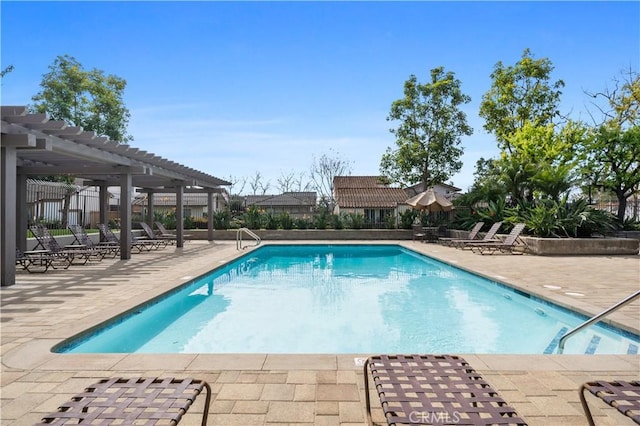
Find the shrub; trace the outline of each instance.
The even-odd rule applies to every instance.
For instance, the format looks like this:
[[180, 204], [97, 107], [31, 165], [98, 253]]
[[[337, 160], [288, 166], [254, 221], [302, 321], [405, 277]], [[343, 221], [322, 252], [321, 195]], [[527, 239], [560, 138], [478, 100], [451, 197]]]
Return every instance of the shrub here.
[[403, 230], [404, 229], [411, 229], [414, 221], [415, 219], [418, 215], [418, 211], [414, 209], [409, 209], [399, 214], [401, 215], [400, 216], [400, 224]]
[[621, 229], [628, 231], [640, 231], [640, 222], [635, 220], [631, 218], [628, 218], [623, 221], [621, 225]]
[[265, 228], [269, 230], [273, 230], [278, 229], [279, 225], [279, 221], [277, 216], [271, 213], [267, 213], [264, 217], [264, 220]]
[[321, 209], [319, 213], [314, 216], [314, 227], [317, 229], [321, 229], [323, 230], [327, 228], [329, 219], [329, 215], [326, 209]]
[[365, 219], [364, 215], [355, 213], [350, 213], [347, 215], [349, 227], [352, 229], [362, 229], [365, 224]]
[[395, 217], [391, 214], [389, 214], [385, 216], [385, 228], [388, 229], [395, 229], [396, 227], [396, 222]]
[[615, 216], [608, 212], [592, 208], [583, 198], [569, 203], [566, 197], [559, 201], [549, 199], [536, 201], [535, 204], [525, 203], [519, 205], [515, 208], [510, 210], [510, 214], [507, 220], [512, 223], [519, 222], [524, 222], [533, 235], [540, 237], [588, 237], [594, 234], [607, 234], [617, 228]]
[[310, 220], [306, 218], [299, 218], [295, 220], [295, 228], [301, 230], [305, 230], [310, 228], [311, 224]]
[[288, 230], [292, 229], [294, 225], [293, 219], [291, 217], [288, 212], [284, 212], [279, 215], [279, 222], [283, 229]]
[[246, 211], [244, 215], [244, 224], [247, 228], [252, 229], [261, 229], [263, 220], [263, 215], [261, 211], [255, 206], [250, 206]]
[[335, 214], [331, 214], [331, 224], [334, 229], [339, 230], [344, 228], [344, 220], [342, 215]]
[[190, 228], [187, 227], [187, 222], [185, 217], [185, 229], [207, 229], [208, 227], [208, 219], [204, 217], [190, 217], [190, 219], [192, 227]]
[[214, 212], [213, 216], [214, 224], [214, 228], [222, 230], [230, 228], [230, 212], [227, 210], [220, 211]]

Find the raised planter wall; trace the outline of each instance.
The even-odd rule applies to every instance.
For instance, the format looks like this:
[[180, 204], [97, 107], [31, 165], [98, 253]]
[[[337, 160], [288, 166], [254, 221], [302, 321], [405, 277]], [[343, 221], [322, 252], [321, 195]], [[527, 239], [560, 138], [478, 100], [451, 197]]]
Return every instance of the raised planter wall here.
[[640, 240], [628, 238], [551, 238], [521, 237], [527, 243], [530, 254], [543, 255], [638, 255], [640, 247]]
[[[523, 236], [522, 239], [527, 243], [530, 254], [541, 255], [637, 255], [640, 250], [640, 239], [630, 238], [542, 238]], [[264, 241], [301, 240], [398, 240], [412, 240], [413, 230], [377, 230], [373, 229], [357, 230], [317, 230], [254, 230]], [[237, 230], [215, 230], [214, 235], [214, 240], [236, 240]], [[207, 230], [185, 230], [185, 234], [190, 235], [190, 239], [207, 239]], [[455, 238], [467, 238], [468, 231], [449, 230], [449, 236]], [[73, 236], [62, 237], [55, 237], [61, 245], [72, 244]], [[32, 249], [36, 244], [35, 239], [29, 239], [27, 249]], [[252, 238], [245, 234], [242, 239], [248, 242]], [[98, 234], [91, 234], [92, 239], [97, 242]]]
[[[412, 239], [413, 234], [411, 230], [378, 230], [374, 229], [356, 230], [318, 230], [315, 229], [311, 230], [251, 230], [255, 233], [263, 240], [403, 240]], [[221, 240], [236, 240], [237, 230], [214, 230], [214, 239]], [[195, 239], [207, 239], [207, 230], [189, 230], [184, 232], [190, 235]], [[251, 238], [244, 233], [243, 240], [251, 240]]]

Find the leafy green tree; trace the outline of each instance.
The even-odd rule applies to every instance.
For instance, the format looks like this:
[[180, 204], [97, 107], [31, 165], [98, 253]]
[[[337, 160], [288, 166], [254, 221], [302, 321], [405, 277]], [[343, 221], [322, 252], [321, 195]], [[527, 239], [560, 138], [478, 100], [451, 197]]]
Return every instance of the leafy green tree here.
[[602, 125], [596, 132], [594, 137], [585, 144], [585, 149], [587, 156], [587, 162], [584, 169], [586, 175], [596, 176], [594, 184], [606, 190], [612, 191], [618, 199], [618, 206], [617, 217], [620, 221], [624, 221], [628, 198], [638, 191], [640, 187], [640, 126], [635, 126], [624, 130], [619, 128]]
[[536, 198], [550, 198], [558, 201], [560, 196], [571, 188], [573, 184], [573, 176], [577, 163], [576, 149], [587, 137], [587, 129], [578, 123], [570, 122], [560, 128], [554, 124], [536, 125], [529, 122], [506, 138], [511, 148], [511, 153], [503, 152], [502, 157], [497, 163], [501, 180], [512, 197], [512, 204], [526, 200], [532, 201]]
[[107, 135], [111, 140], [125, 143], [134, 139], [126, 133], [130, 114], [123, 101], [123, 95], [126, 84], [125, 80], [113, 75], [105, 75], [103, 71], [95, 69], [86, 71], [76, 59], [68, 55], [57, 57], [49, 68], [49, 72], [44, 75], [40, 85], [42, 90], [32, 98], [35, 111], [42, 113], [48, 113], [52, 119], [65, 121], [73, 125], [82, 127], [99, 135]]
[[489, 132], [494, 134], [501, 150], [511, 152], [512, 148], [509, 142], [509, 137], [528, 122], [536, 126], [549, 124], [555, 118], [560, 116], [558, 106], [560, 102], [561, 89], [565, 85], [562, 80], [551, 82], [550, 75], [554, 68], [549, 58], [534, 59], [529, 49], [525, 49], [521, 59], [513, 66], [504, 66], [502, 62], [497, 63], [491, 75], [492, 82], [491, 87], [483, 96], [479, 114], [485, 121], [484, 128]]
[[452, 72], [446, 72], [442, 66], [431, 70], [431, 80], [424, 84], [419, 83], [415, 75], [411, 75], [404, 85], [404, 97], [393, 102], [387, 121], [399, 121], [398, 127], [389, 131], [396, 136], [396, 151], [389, 148], [382, 157], [380, 167], [381, 174], [390, 181], [405, 184], [423, 183], [427, 186], [446, 181], [449, 177], [459, 171], [462, 166], [460, 159], [463, 153], [461, 146], [461, 136], [472, 134], [473, 130], [467, 123], [466, 114], [460, 109], [461, 105], [469, 103], [471, 99], [461, 91], [461, 83]]
[[593, 184], [615, 193], [618, 200], [617, 219], [624, 221], [628, 198], [640, 189], [640, 77], [637, 72], [630, 70], [622, 74], [623, 78], [614, 80], [614, 88], [590, 95], [596, 99], [602, 99], [606, 101], [604, 107], [598, 107], [602, 114], [601, 122], [597, 127], [592, 138], [585, 140], [583, 145], [584, 155], [583, 175], [593, 180]]
[[476, 169], [474, 173], [474, 183], [466, 195], [466, 201], [470, 206], [478, 202], [489, 201], [496, 201], [504, 198], [507, 194], [504, 187], [499, 178], [500, 172], [498, 168], [499, 165], [497, 160], [480, 158], [476, 163]]

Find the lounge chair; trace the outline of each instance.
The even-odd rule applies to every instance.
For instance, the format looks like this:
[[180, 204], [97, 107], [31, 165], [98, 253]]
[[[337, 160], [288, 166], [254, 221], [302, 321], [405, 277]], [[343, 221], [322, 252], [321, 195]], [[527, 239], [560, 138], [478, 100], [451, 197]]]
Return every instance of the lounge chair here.
[[426, 237], [426, 233], [423, 228], [421, 224], [414, 224], [412, 225], [413, 233], [413, 240], [415, 241], [416, 239], [420, 240], [424, 242], [424, 241]]
[[582, 406], [590, 426], [595, 426], [593, 418], [585, 397], [585, 391], [589, 391], [593, 395], [602, 400], [610, 406], [615, 408], [621, 413], [631, 418], [635, 423], [640, 424], [640, 381], [597, 381], [585, 383], [580, 387], [580, 398]]
[[[98, 224], [97, 226], [100, 232], [102, 239], [107, 242], [116, 243], [119, 247], [120, 243], [120, 240], [107, 225], [103, 224]], [[146, 251], [150, 251], [157, 247], [155, 242], [145, 242], [137, 241], [132, 232], [132, 239], [131, 248], [134, 249], [139, 253]]]
[[[165, 238], [172, 238], [177, 240], [177, 235], [172, 233], [168, 231], [162, 223], [158, 221], [154, 222], [159, 232], [159, 236]], [[183, 235], [183, 242], [187, 242], [187, 238], [191, 238], [191, 235], [187, 234]]]
[[[15, 264], [24, 267], [22, 268], [30, 273], [44, 273], [50, 268], [56, 269], [53, 262], [59, 259], [48, 250], [21, 251], [20, 249], [16, 248], [16, 259]], [[70, 263], [67, 258], [65, 262], [65, 269], [69, 267]]]
[[206, 426], [211, 397], [211, 389], [209, 384], [203, 380], [193, 379], [161, 378], [141, 378], [117, 378], [103, 379], [92, 385], [85, 388], [83, 392], [75, 396], [59, 407], [57, 411], [43, 417], [40, 424], [73, 424], [104, 425], [111, 424], [130, 425], [137, 424], [154, 425], [158, 424], [177, 425], [201, 393], [206, 390], [201, 426]]
[[110, 257], [114, 257], [118, 255], [120, 250], [119, 243], [115, 242], [110, 242], [106, 241], [97, 243], [97, 244], [89, 237], [82, 225], [69, 225], [68, 227], [71, 231], [75, 239], [74, 242], [85, 246], [89, 249], [103, 251], [105, 255], [113, 255]]
[[148, 251], [155, 250], [166, 247], [169, 243], [165, 240], [138, 237], [132, 230], [131, 235], [133, 245], [134, 244], [141, 244], [146, 246]]
[[493, 224], [487, 232], [482, 239], [461, 239], [453, 241], [449, 245], [458, 248], [465, 249], [470, 248], [470, 245], [477, 242], [499, 242], [500, 240], [496, 238], [496, 235], [502, 225], [501, 221]]
[[371, 376], [380, 400], [384, 414], [389, 425], [412, 424], [499, 425], [526, 426], [525, 422], [507, 402], [461, 357], [452, 355], [379, 355], [370, 357], [364, 363], [364, 378], [365, 400], [368, 424], [372, 425], [369, 383], [369, 374]]
[[37, 244], [33, 250], [40, 248], [43, 250], [48, 250], [62, 262], [78, 263], [83, 265], [93, 258], [101, 261], [104, 257], [104, 253], [96, 250], [91, 250], [82, 245], [73, 244], [62, 247], [50, 232], [46, 226], [42, 225], [38, 225], [29, 227], [32, 233], [37, 240]]
[[165, 246], [170, 243], [175, 243], [176, 239], [175, 237], [162, 237], [156, 234], [151, 227], [147, 223], [143, 222], [138, 222], [146, 236], [147, 237], [139, 238], [142, 240], [153, 240], [157, 241], [159, 245]]
[[466, 238], [445, 238], [441, 237], [437, 240], [444, 245], [453, 245], [454, 242], [459, 241], [475, 241], [479, 232], [484, 225], [484, 222], [478, 221], [473, 227], [469, 233]]
[[[523, 254], [526, 250], [526, 244], [520, 239], [520, 235], [526, 226], [523, 222], [515, 225], [504, 241], [494, 242], [478, 242], [468, 245], [474, 253], [487, 254], [492, 254], [497, 252], [501, 252], [505, 253], [508, 252], [512, 254]], [[523, 247], [522, 251], [515, 251], [519, 247]]]

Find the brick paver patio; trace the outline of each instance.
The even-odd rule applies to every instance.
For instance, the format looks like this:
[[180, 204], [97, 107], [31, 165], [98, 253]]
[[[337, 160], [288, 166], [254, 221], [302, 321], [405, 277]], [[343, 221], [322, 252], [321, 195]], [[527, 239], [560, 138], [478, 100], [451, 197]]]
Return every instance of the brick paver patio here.
[[[366, 355], [200, 354], [54, 354], [49, 351], [53, 345], [238, 256], [234, 242], [212, 244], [204, 241], [193, 241], [180, 250], [172, 247], [157, 252], [137, 254], [129, 261], [111, 260], [39, 274], [18, 273], [17, 286], [1, 289], [1, 404], [0, 424], [5, 425], [30, 425], [100, 377], [162, 376], [195, 377], [209, 381], [214, 395], [209, 421], [210, 425], [363, 425], [365, 421], [362, 371], [355, 360]], [[640, 287], [640, 256], [541, 257], [500, 255], [484, 256], [431, 244], [402, 241], [405, 246], [588, 314], [596, 314]], [[640, 355], [483, 355], [461, 354], [532, 425], [586, 425], [579, 400], [578, 387], [584, 381], [595, 379], [640, 379]], [[637, 333], [640, 328], [640, 303], [635, 302], [611, 316], [610, 321]], [[600, 425], [633, 424], [614, 410], [592, 398], [596, 422]], [[181, 424], [198, 425], [204, 399], [200, 397]], [[374, 411], [374, 421], [384, 423], [380, 409]]]

